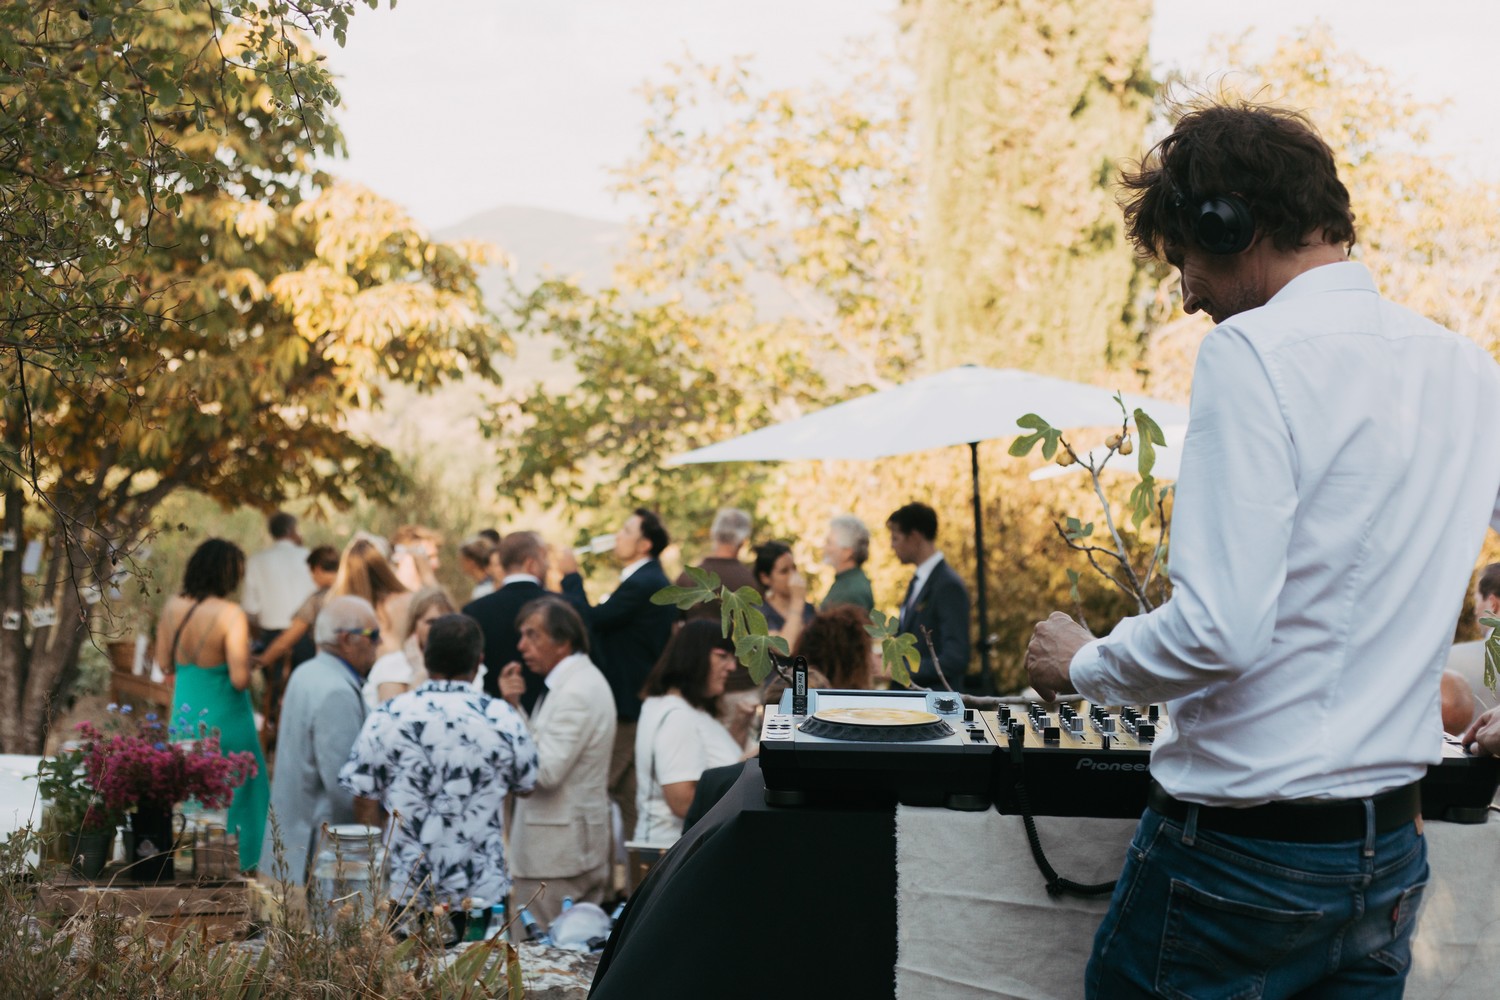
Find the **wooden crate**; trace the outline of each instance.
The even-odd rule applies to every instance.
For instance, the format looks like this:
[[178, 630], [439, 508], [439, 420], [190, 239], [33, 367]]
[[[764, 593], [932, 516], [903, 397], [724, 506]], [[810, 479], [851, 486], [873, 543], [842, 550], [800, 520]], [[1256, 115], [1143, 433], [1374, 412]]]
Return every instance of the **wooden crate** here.
[[41, 886], [38, 896], [38, 908], [44, 919], [61, 922], [81, 913], [115, 910], [122, 916], [141, 916], [172, 930], [201, 929], [217, 937], [226, 938], [238, 936], [255, 914], [254, 896], [251, 891], [251, 880], [241, 877], [227, 879], [146, 884], [133, 881], [121, 874], [121, 865], [110, 865], [98, 879], [88, 880], [69, 874], [59, 875]]

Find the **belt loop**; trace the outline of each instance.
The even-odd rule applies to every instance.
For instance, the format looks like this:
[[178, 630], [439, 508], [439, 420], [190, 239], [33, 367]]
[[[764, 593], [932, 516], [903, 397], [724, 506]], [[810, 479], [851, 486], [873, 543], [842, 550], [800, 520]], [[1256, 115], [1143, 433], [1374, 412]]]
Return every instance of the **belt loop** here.
[[1184, 846], [1191, 847], [1195, 844], [1200, 808], [1198, 803], [1187, 803], [1187, 812], [1182, 833], [1181, 842]]
[[1378, 835], [1375, 808], [1375, 802], [1373, 797], [1367, 797], [1360, 800], [1365, 812], [1365, 833], [1363, 855], [1367, 859], [1375, 857], [1376, 840]]

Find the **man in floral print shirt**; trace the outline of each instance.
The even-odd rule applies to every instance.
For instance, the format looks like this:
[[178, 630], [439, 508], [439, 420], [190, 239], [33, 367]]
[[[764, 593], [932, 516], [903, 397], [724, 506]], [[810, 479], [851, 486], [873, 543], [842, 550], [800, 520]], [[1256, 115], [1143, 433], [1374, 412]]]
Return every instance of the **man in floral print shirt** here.
[[504, 855], [502, 807], [507, 793], [528, 794], [535, 786], [538, 770], [537, 750], [519, 714], [506, 702], [475, 691], [470, 687], [483, 653], [483, 635], [477, 623], [461, 615], [448, 615], [432, 622], [423, 658], [431, 679], [412, 691], [389, 700], [369, 715], [339, 776], [342, 785], [365, 802], [356, 800], [356, 812], [369, 820], [383, 812], [391, 817], [389, 877], [392, 900], [429, 905], [442, 902], [457, 905], [467, 898], [500, 901], [510, 890], [510, 879]]

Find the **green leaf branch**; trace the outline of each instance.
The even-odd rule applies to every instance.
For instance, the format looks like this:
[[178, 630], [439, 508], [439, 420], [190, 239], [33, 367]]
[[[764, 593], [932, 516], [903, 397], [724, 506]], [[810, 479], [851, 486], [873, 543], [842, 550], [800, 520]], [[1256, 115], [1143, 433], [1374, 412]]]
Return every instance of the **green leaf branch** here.
[[[1080, 465], [1089, 472], [1111, 545], [1101, 545], [1088, 541], [1095, 533], [1095, 523], [1071, 516], [1053, 525], [1068, 548], [1083, 553], [1095, 571], [1136, 602], [1140, 614], [1150, 611], [1156, 604], [1150, 591], [1166, 547], [1166, 502], [1174, 487], [1159, 485], [1153, 475], [1157, 447], [1166, 445], [1162, 428], [1142, 408], [1129, 412], [1120, 393], [1114, 397], [1121, 410], [1121, 430], [1106, 441], [1107, 451], [1097, 462], [1088, 452], [1081, 458], [1058, 429], [1037, 414], [1025, 414], [1016, 424], [1026, 431], [1011, 444], [1009, 454], [1023, 458], [1040, 444], [1043, 458], [1056, 461], [1060, 466]], [[1133, 530], [1137, 531], [1154, 515], [1158, 521], [1158, 534], [1145, 568], [1137, 570], [1102, 485], [1101, 474], [1112, 458], [1137, 453], [1131, 431], [1140, 442], [1136, 464], [1140, 478], [1126, 501], [1123, 514], [1128, 516]], [[1076, 573], [1070, 572], [1070, 592], [1076, 605], [1079, 601]]]
[[[791, 648], [784, 637], [771, 635], [767, 621], [760, 607], [763, 603], [761, 595], [748, 585], [735, 591], [723, 585], [718, 575], [698, 567], [686, 568], [691, 584], [667, 586], [651, 596], [653, 604], [674, 606], [685, 611], [699, 605], [716, 601], [720, 603], [722, 634], [733, 641], [737, 660], [746, 667], [755, 683], [760, 685], [777, 668], [776, 657], [789, 658]], [[897, 633], [898, 618], [875, 610], [865, 631], [881, 644], [882, 660], [891, 678], [904, 687], [912, 686], [911, 673], [920, 663], [916, 636], [910, 633]]]
[[1484, 671], [1482, 679], [1483, 683], [1492, 693], [1496, 692], [1497, 685], [1500, 681], [1500, 618], [1489, 616], [1480, 616], [1479, 624], [1491, 630], [1484, 643]]

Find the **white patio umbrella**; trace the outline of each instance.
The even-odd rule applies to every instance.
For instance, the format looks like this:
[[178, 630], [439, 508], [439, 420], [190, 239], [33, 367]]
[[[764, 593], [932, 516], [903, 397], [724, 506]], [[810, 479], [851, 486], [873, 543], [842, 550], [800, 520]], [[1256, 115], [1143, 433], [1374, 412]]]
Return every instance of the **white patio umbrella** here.
[[[987, 603], [979, 480], [978, 445], [982, 441], [1019, 435], [1018, 418], [1034, 412], [1058, 428], [1118, 425], [1121, 412], [1110, 390], [1019, 370], [963, 366], [840, 403], [805, 416], [672, 457], [664, 464], [671, 466], [719, 462], [872, 459], [962, 444], [970, 447], [976, 561], [977, 601], [980, 628], [981, 682], [986, 693], [992, 690], [988, 643]], [[1123, 395], [1128, 412], [1141, 407], [1160, 425], [1187, 423], [1186, 408], [1136, 393]]]

